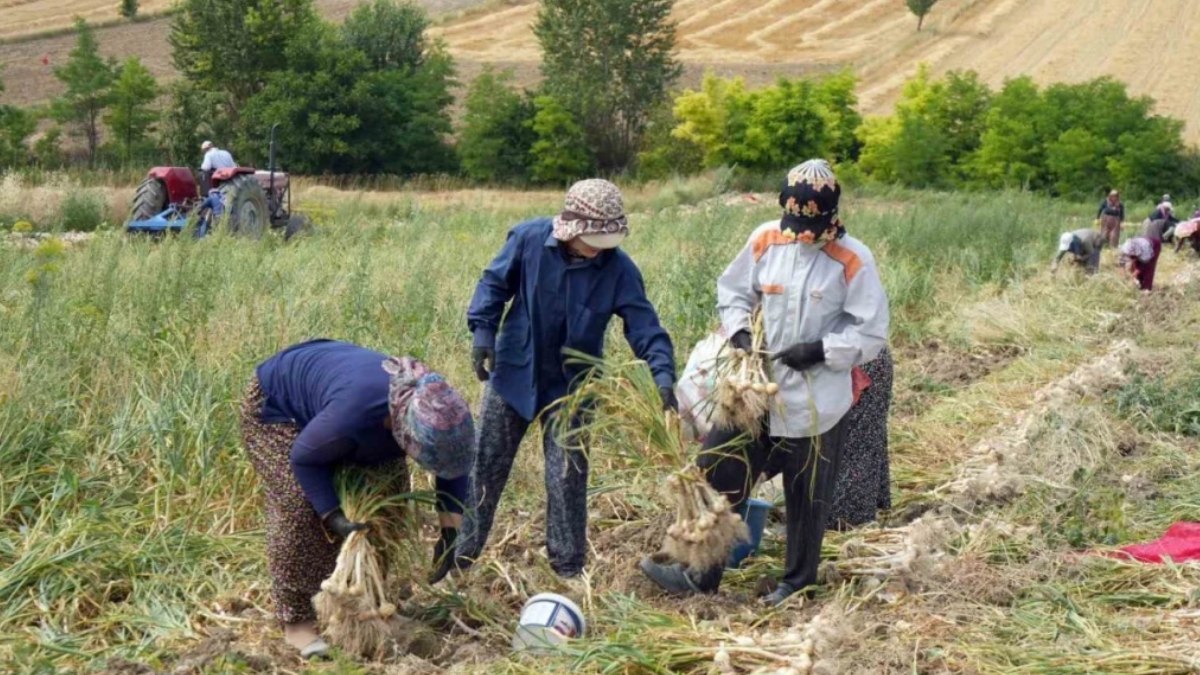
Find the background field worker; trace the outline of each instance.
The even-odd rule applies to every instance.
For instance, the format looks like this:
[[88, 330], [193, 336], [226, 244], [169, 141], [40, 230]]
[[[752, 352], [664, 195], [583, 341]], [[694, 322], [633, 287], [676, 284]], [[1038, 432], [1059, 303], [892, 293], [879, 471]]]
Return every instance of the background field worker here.
[[1070, 254], [1074, 263], [1085, 267], [1088, 274], [1093, 274], [1099, 269], [1102, 249], [1108, 242], [1107, 236], [1100, 231], [1088, 228], [1065, 233], [1060, 236], [1057, 256], [1052, 264], [1051, 271], [1056, 272], [1063, 258]]
[[[1168, 200], [1164, 199], [1164, 201], [1160, 202], [1148, 218], [1146, 222], [1160, 221], [1167, 221], [1166, 227], [1169, 227], [1177, 221], [1172, 203]], [[1169, 195], [1164, 195], [1164, 197], [1169, 197]]]
[[1125, 215], [1124, 205], [1121, 201], [1117, 190], [1112, 190], [1101, 204], [1097, 214], [1097, 218], [1101, 233], [1105, 236], [1109, 245], [1115, 248], [1120, 244], [1121, 230]]
[[201, 170], [205, 172], [210, 172], [224, 168], [236, 168], [237, 164], [232, 156], [228, 151], [215, 146], [212, 141], [206, 140], [201, 144], [201, 150], [203, 155], [201, 166]]
[[449, 571], [468, 486], [467, 476], [474, 453], [474, 428], [469, 406], [443, 377], [411, 357], [396, 358], [349, 343], [315, 339], [285, 349], [258, 365], [241, 407], [242, 436], [250, 460], [262, 483], [267, 510], [267, 551], [276, 615], [284, 626], [286, 640], [307, 658], [323, 654], [329, 648], [317, 633], [312, 598], [335, 568], [342, 538], [368, 525], [348, 520], [334, 486], [334, 469], [347, 465], [394, 468], [389, 490], [401, 495], [409, 491], [406, 456], [436, 475], [437, 503], [441, 533], [435, 548], [430, 583], [436, 583]]
[[477, 456], [471, 473], [470, 498], [458, 550], [460, 566], [467, 566], [480, 556], [492, 527], [498, 501], [506, 485], [519, 446], [532, 421], [541, 418], [547, 500], [546, 536], [550, 565], [559, 576], [569, 579], [582, 573], [587, 553], [587, 495], [588, 459], [584, 449], [560, 447], [554, 425], [580, 422], [560, 420], [550, 406], [567, 393], [584, 368], [569, 362], [564, 349], [601, 357], [606, 331], [613, 316], [622, 318], [625, 337], [636, 356], [648, 363], [666, 408], [677, 408], [673, 388], [676, 376], [673, 345], [646, 293], [639, 268], [619, 246], [629, 232], [620, 189], [606, 180], [590, 179], [571, 186], [561, 214], [523, 222], [511, 230], [502, 249], [482, 274], [466, 316], [475, 340], [471, 356], [478, 378], [488, 383], [482, 398]]
[[1165, 220], [1155, 220], [1146, 224], [1140, 236], [1130, 241], [1139, 241], [1122, 252], [1128, 260], [1128, 271], [1134, 278], [1143, 293], [1150, 293], [1153, 289], [1157, 266], [1163, 247], [1163, 233], [1170, 223]]
[[[783, 217], [758, 227], [717, 282], [718, 309], [723, 327], [736, 348], [748, 349], [751, 314], [762, 307], [767, 350], [773, 354], [771, 377], [780, 387], [758, 438], [753, 439], [737, 431], [714, 429], [706, 439], [698, 462], [713, 487], [725, 495], [736, 509], [761, 477], [767, 480], [782, 472], [786, 506], [786, 555], [783, 577], [764, 602], [778, 605], [794, 593], [815, 584], [845, 433], [844, 419], [853, 402], [852, 368], [874, 359], [886, 345], [889, 325], [888, 303], [871, 251], [850, 235], [838, 239], [840, 185], [825, 160], [810, 160], [789, 171], [780, 195]], [[716, 592], [722, 579], [723, 565], [697, 570], [678, 563], [659, 564], [647, 557], [640, 567], [649, 578], [670, 593]]]
[[209, 140], [205, 140], [201, 145], [203, 157], [200, 169], [201, 194], [207, 194], [212, 186], [212, 177], [215, 171], [226, 168], [234, 168], [238, 166], [231, 154], [227, 151], [217, 147]]

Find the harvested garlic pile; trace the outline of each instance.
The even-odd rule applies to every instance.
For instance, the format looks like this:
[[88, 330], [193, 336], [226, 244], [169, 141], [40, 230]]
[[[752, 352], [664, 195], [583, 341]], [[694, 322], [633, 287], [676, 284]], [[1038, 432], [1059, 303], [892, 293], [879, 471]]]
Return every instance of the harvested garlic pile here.
[[320, 624], [331, 643], [348, 652], [373, 660], [380, 660], [388, 656], [395, 642], [392, 620], [398, 608], [385, 598], [385, 577], [378, 553], [363, 531], [355, 531], [348, 536], [341, 549], [334, 572], [321, 585], [321, 590], [313, 600]]
[[667, 480], [667, 486], [676, 502], [676, 521], [669, 527], [662, 551], [672, 559], [695, 569], [702, 570], [725, 563], [732, 548], [737, 542], [749, 540], [748, 529], [739, 515], [733, 512], [727, 499], [710, 486], [699, 468], [692, 466], [671, 475]]

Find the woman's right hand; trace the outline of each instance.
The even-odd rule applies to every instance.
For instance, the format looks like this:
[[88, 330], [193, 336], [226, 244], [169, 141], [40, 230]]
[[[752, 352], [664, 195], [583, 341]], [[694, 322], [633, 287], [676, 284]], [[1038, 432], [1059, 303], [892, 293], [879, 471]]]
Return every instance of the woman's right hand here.
[[329, 513], [323, 518], [323, 522], [327, 530], [342, 538], [348, 537], [352, 532], [369, 529], [367, 524], [353, 521], [347, 518], [340, 506]]

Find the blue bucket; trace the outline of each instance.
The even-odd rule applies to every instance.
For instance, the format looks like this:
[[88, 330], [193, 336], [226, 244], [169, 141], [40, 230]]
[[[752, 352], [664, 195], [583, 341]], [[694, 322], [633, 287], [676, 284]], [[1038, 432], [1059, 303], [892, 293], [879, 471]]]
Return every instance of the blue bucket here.
[[737, 512], [748, 526], [750, 537], [749, 541], [737, 544], [731, 551], [726, 567], [730, 569], [737, 569], [745, 559], [758, 552], [765, 526], [767, 516], [774, 504], [763, 500], [750, 498], [744, 501]]

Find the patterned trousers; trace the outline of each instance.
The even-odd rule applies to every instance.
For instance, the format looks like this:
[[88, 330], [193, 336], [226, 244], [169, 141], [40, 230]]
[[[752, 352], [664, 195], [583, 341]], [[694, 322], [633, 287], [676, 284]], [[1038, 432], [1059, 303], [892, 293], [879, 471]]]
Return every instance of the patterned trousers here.
[[[334, 571], [342, 540], [327, 531], [295, 478], [290, 461], [290, 449], [302, 428], [290, 423], [264, 424], [260, 418], [265, 398], [256, 377], [248, 388], [241, 407], [241, 426], [243, 442], [250, 460], [262, 484], [266, 508], [266, 526], [268, 570], [272, 583], [272, 595], [278, 620], [285, 624], [316, 620], [311, 598], [319, 591], [321, 583]], [[407, 493], [408, 477], [406, 470], [394, 473], [396, 484], [387, 489]], [[388, 467], [395, 472], [397, 463]], [[397, 465], [405, 466], [402, 459]]]
[[[480, 556], [493, 526], [497, 506], [510, 474], [520, 444], [530, 425], [489, 386], [483, 396], [479, 420], [477, 454], [470, 476], [470, 495], [456, 552], [458, 556], [474, 560]], [[547, 496], [546, 527], [546, 544], [551, 566], [559, 576], [570, 577], [580, 574], [584, 566], [587, 550], [587, 495], [588, 459], [585, 450], [562, 448], [555, 438], [557, 415], [546, 417], [542, 427], [542, 444], [545, 461], [545, 484]]]

